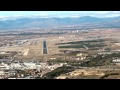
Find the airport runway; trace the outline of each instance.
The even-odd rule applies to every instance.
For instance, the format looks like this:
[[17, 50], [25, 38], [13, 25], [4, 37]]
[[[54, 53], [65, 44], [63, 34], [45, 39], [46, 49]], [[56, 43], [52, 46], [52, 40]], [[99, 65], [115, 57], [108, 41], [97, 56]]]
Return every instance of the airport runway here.
[[43, 54], [48, 54], [47, 49], [46, 41], [43, 41]]

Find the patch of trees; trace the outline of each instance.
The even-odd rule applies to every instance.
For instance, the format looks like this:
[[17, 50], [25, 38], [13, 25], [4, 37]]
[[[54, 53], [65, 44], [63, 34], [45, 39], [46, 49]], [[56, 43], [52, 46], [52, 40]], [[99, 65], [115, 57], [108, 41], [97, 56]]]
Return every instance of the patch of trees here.
[[58, 48], [84, 48], [83, 45], [67, 45], [65, 46], [58, 46]]
[[81, 41], [74, 42], [60, 43], [55, 45], [66, 44], [72, 44], [70, 45], [62, 46], [58, 46], [58, 48], [84, 48], [83, 44], [84, 45], [87, 46], [89, 48], [97, 48], [106, 46], [108, 46], [103, 43], [105, 41], [102, 39], [97, 39], [99, 40], [95, 40]]
[[98, 47], [103, 47], [108, 45], [102, 44], [83, 44], [85, 45], [89, 48]]
[[45, 74], [45, 76], [44, 74], [42, 78], [40, 77], [41, 78], [36, 78], [39, 79], [53, 79], [58, 76], [62, 74], [64, 74], [70, 72], [74, 70], [74, 68], [69, 66], [62, 66], [64, 67], [60, 67], [52, 71]]
[[55, 63], [53, 64], [58, 63], [66, 63], [71, 65], [72, 64], [78, 64], [82, 62], [83, 61], [73, 60], [65, 60], [60, 59], [56, 60], [49, 60], [48, 63]]
[[103, 75], [105, 76], [100, 77], [100, 79], [103, 79], [112, 75], [119, 75], [119, 73], [109, 73], [107, 74]]
[[0, 59], [8, 59], [10, 56], [11, 55], [0, 55]]
[[[107, 64], [107, 65], [111, 63], [112, 62], [112, 58], [120, 58], [120, 53], [111, 53], [113, 54], [100, 55], [95, 56], [97, 57], [92, 57], [91, 56], [90, 61], [81, 63], [81, 66], [88, 67], [99, 66], [103, 66]], [[106, 62], [107, 62], [107, 63], [106, 64]]]
[[[84, 46], [80, 44], [78, 45], [70, 45], [62, 46], [58, 46], [58, 48], [84, 48]], [[97, 48], [106, 46], [108, 45], [100, 44], [93, 44], [95, 45], [87, 44], [83, 44], [85, 45], [89, 48], [95, 48], [99, 47]]]
[[101, 39], [96, 39], [98, 40], [92, 40], [80, 41], [73, 42], [61, 43], [58, 44], [83, 44], [88, 43], [99, 42], [103, 42], [105, 40]]
[[105, 48], [106, 51], [111, 51], [111, 49], [109, 48]]

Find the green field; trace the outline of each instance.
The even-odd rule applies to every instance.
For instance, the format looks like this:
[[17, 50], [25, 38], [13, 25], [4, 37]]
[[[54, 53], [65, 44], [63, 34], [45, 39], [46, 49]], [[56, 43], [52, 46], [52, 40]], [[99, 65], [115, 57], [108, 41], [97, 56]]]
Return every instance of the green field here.
[[65, 46], [58, 46], [58, 48], [84, 48], [83, 45], [67, 45]]
[[[58, 48], [85, 48], [83, 45], [85, 45], [86, 47], [88, 47], [88, 48], [100, 48], [100, 47], [108, 46], [104, 44], [104, 40], [100, 39], [100, 40], [89, 40], [89, 41], [76, 41], [76, 42], [59, 43], [59, 45], [62, 45], [62, 46], [58, 46]], [[70, 44], [70, 45], [66, 45], [66, 44]], [[64, 45], [64, 46], [63, 45]]]

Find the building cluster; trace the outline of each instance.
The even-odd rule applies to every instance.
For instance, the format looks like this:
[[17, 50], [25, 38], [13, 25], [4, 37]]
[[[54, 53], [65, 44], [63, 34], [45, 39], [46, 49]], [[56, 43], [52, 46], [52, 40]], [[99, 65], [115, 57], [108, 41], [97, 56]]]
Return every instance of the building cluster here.
[[53, 70], [59, 67], [63, 66], [63, 64], [56, 64], [50, 65], [46, 63], [34, 62], [35, 61], [31, 62], [26, 62], [11, 60], [6, 61], [8, 60], [2, 60], [0, 63], [0, 78], [3, 79], [13, 79], [11, 78], [15, 79], [13, 78], [18, 79], [32, 79], [32, 78], [34, 79], [36, 77], [42, 77], [43, 74], [44, 76], [44, 74]]
[[27, 40], [17, 40], [11, 41], [7, 40], [9, 41], [1, 41], [0, 43], [0, 47], [11, 46], [15, 46], [26, 45], [30, 45], [30, 42]]
[[111, 61], [114, 63], [120, 63], [120, 59], [115, 59]]

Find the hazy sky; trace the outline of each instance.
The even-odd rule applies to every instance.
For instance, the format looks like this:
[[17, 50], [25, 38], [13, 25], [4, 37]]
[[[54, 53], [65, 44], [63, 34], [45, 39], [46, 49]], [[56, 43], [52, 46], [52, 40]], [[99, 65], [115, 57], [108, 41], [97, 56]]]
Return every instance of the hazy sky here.
[[113, 17], [120, 16], [120, 11], [0, 11], [0, 18], [11, 17], [22, 17], [20, 16], [29, 17], [35, 16], [44, 17], [76, 17], [87, 16], [102, 17]]

